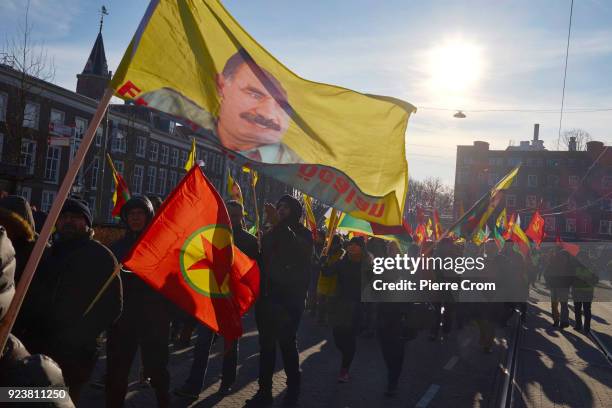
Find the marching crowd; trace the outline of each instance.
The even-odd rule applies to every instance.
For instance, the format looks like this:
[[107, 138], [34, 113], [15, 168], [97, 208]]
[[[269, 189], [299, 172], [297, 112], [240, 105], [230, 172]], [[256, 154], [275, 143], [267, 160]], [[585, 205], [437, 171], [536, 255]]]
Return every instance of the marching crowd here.
[[[519, 294], [516, 302], [496, 302], [483, 309], [474, 303], [458, 302], [451, 293], [444, 292], [423, 302], [362, 302], [362, 289], [372, 277], [372, 257], [393, 257], [402, 250], [396, 242], [374, 238], [333, 236], [329, 248], [325, 248], [325, 231], [320, 231], [314, 236], [302, 223], [302, 204], [294, 197], [285, 195], [275, 205], [265, 204], [267, 227], [260, 240], [246, 231], [242, 205], [234, 200], [226, 203], [232, 224], [234, 244], [260, 265], [260, 296], [254, 308], [259, 337], [259, 390], [245, 405], [255, 407], [273, 404], [272, 384], [277, 346], [280, 351], [287, 380], [283, 405], [292, 406], [298, 404], [301, 381], [309, 381], [300, 372], [297, 333], [303, 313], [308, 312], [322, 325], [330, 326], [338, 353], [338, 382], [348, 382], [359, 335], [376, 336], [387, 368], [387, 397], [395, 396], [402, 368], [405, 345], [423, 329], [433, 342], [473, 320], [478, 325], [483, 352], [492, 352], [496, 326], [506, 324], [516, 310], [526, 319], [526, 302], [530, 286], [543, 277], [550, 292], [554, 325], [562, 330], [569, 325], [569, 299], [574, 302], [575, 330], [590, 331], [591, 307], [599, 271], [612, 267], [612, 262], [600, 268], [585, 250], [574, 255], [559, 246], [539, 251], [526, 260], [508, 244], [500, 251], [492, 240], [479, 247], [444, 238], [438, 244], [410, 245], [402, 249], [412, 255], [450, 257], [487, 255], [485, 273], [501, 285], [508, 279]], [[140, 348], [142, 377], [150, 380], [160, 408], [171, 404], [168, 341], [187, 342], [194, 327], [197, 333], [191, 370], [183, 385], [173, 392], [178, 396], [197, 398], [203, 388], [209, 353], [216, 334], [206, 326], [196, 323], [130, 271], [122, 268], [96, 302], [92, 302], [154, 217], [155, 207], [147, 197], [137, 196], [130, 199], [121, 209], [121, 219], [125, 228], [124, 236], [107, 247], [96, 240], [93, 233], [91, 212], [86, 202], [73, 197], [66, 201], [57, 220], [53, 237], [46, 248], [7, 343], [0, 356], [0, 386], [67, 386], [72, 401], [77, 402], [84, 385], [91, 381], [104, 384], [107, 407], [120, 407], [124, 404], [130, 368]], [[4, 318], [18, 282], [37, 237], [33, 213], [27, 201], [17, 195], [0, 198], [0, 319]], [[239, 342], [225, 340], [220, 394], [230, 394], [236, 377]], [[106, 335], [106, 371], [103, 379], [90, 378], [100, 354], [100, 337]], [[437, 270], [419, 270], [419, 276], [437, 280], [454, 279]], [[393, 278], [402, 279], [401, 271], [386, 271]], [[70, 401], [58, 401], [56, 406], [73, 406]]]

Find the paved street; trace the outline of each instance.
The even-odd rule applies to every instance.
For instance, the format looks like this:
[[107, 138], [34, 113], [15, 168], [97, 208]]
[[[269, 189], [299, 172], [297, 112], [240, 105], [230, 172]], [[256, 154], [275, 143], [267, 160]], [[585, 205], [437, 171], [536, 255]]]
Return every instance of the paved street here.
[[[330, 329], [318, 326], [312, 317], [304, 316], [299, 335], [300, 356], [303, 379], [301, 407], [498, 407], [503, 377], [501, 368], [506, 362], [508, 341], [515, 328], [497, 328], [497, 339], [493, 354], [484, 354], [478, 345], [478, 331], [472, 323], [459, 331], [454, 331], [449, 338], [435, 342], [428, 341], [423, 331], [418, 338], [408, 343], [399, 393], [395, 398], [384, 397], [385, 369], [376, 338], [360, 338], [351, 373], [351, 382], [339, 385], [336, 381], [339, 365], [339, 355], [333, 343]], [[571, 329], [560, 332], [550, 328], [549, 302], [530, 306], [527, 324], [523, 327], [518, 352], [518, 367], [512, 407], [605, 407], [612, 398], [612, 369], [602, 354], [586, 336]], [[257, 335], [251, 315], [244, 319], [246, 333], [241, 340], [238, 378], [232, 394], [220, 400], [215, 394], [219, 386], [222, 341], [215, 344], [211, 358], [205, 389], [198, 400], [192, 401], [174, 397], [173, 407], [240, 407], [257, 389], [257, 366], [258, 362]], [[171, 346], [170, 365], [172, 388], [181, 385], [189, 370], [192, 347], [178, 350]], [[155, 406], [153, 390], [137, 385], [137, 367], [133, 367], [126, 407], [146, 407]], [[593, 329], [610, 340], [612, 316], [612, 304], [600, 304], [593, 307], [595, 315]], [[103, 391], [88, 387], [80, 402], [81, 407], [104, 407]], [[285, 389], [285, 377], [278, 356], [275, 377], [274, 395], [279, 406]], [[96, 370], [99, 376], [105, 361], [101, 359]]]

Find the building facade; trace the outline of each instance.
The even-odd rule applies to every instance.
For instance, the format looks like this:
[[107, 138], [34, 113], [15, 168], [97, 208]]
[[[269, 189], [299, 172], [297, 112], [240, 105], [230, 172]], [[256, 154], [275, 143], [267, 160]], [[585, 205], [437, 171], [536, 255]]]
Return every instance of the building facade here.
[[[504, 150], [491, 150], [487, 142], [475, 141], [472, 146], [458, 146], [456, 162], [454, 208], [455, 217], [467, 210], [513, 168], [521, 162], [521, 169], [515, 181], [505, 195], [498, 211], [506, 207], [508, 214], [520, 213], [522, 228], [526, 227], [537, 208], [544, 217], [547, 240], [554, 240], [558, 235], [565, 240], [587, 241], [612, 240], [612, 149], [597, 141], [587, 142], [585, 151], [577, 151], [575, 140], [571, 140], [567, 151], [547, 151], [538, 137], [537, 125], [531, 142], [521, 142], [521, 146], [511, 146]], [[495, 223], [493, 216], [490, 223]]]

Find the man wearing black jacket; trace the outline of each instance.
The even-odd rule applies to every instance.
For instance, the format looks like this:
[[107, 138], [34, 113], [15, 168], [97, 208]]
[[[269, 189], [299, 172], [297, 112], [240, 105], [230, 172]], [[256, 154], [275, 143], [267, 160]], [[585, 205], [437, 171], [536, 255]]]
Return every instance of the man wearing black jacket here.
[[294, 406], [298, 401], [300, 386], [299, 356], [297, 348], [296, 335], [303, 311], [310, 278], [313, 243], [311, 233], [299, 222], [302, 215], [302, 206], [298, 200], [287, 194], [280, 199], [275, 207], [270, 204], [265, 205], [266, 216], [272, 227], [262, 238], [262, 269], [260, 298], [256, 304], [256, 319], [259, 332], [260, 352], [259, 381], [259, 390], [253, 398], [247, 401], [247, 406], [267, 406], [272, 404], [272, 378], [275, 364], [276, 342], [279, 345], [287, 378], [287, 391], [284, 402], [284, 406]]
[[[151, 378], [151, 385], [155, 389], [158, 407], [167, 407], [169, 403], [168, 343], [169, 331], [169, 303], [164, 297], [149, 286], [131, 271], [122, 268], [121, 275], [124, 288], [124, 310], [122, 316], [108, 331], [107, 358], [106, 407], [122, 407], [127, 389], [129, 372], [138, 347], [141, 347], [144, 370]], [[118, 260], [123, 260], [136, 243], [140, 235], [151, 221], [154, 213], [153, 206], [147, 197], [137, 195], [126, 202], [121, 210], [121, 219], [127, 226], [126, 235], [110, 246]]]
[[28, 329], [23, 341], [30, 352], [47, 354], [57, 362], [61, 368], [73, 402], [77, 400], [83, 385], [87, 383], [97, 361], [99, 348], [97, 337], [120, 316], [122, 308], [122, 292], [120, 279], [115, 277], [92, 308], [85, 314], [91, 303], [115, 270], [117, 262], [110, 250], [93, 238], [92, 215], [86, 202], [70, 197], [65, 202], [57, 221], [53, 244], [46, 252], [36, 273], [23, 305], [22, 312], [28, 319], [24, 322]]

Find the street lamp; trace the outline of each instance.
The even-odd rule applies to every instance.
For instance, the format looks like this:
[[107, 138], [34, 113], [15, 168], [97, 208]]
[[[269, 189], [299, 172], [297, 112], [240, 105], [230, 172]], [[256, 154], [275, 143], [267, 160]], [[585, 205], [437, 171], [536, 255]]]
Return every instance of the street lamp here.
[[461, 119], [466, 117], [466, 115], [460, 110], [458, 111], [453, 115], [455, 118], [459, 118]]

